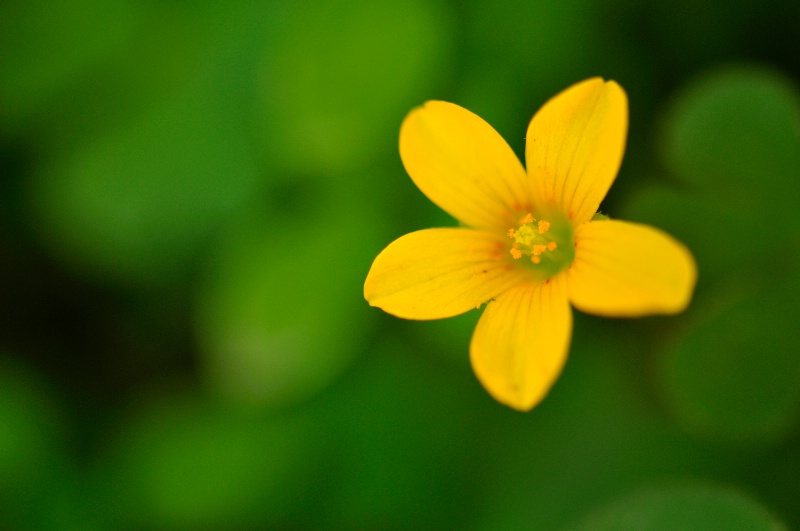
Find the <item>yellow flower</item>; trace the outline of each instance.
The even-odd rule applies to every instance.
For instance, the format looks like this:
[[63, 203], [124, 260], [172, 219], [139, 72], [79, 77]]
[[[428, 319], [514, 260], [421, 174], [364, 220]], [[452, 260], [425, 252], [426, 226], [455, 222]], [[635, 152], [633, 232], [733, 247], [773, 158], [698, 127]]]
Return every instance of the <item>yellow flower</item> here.
[[365, 281], [364, 294], [368, 302], [395, 316], [411, 319], [435, 319], [453, 316], [488, 303], [475, 329], [470, 346], [470, 360], [477, 378], [496, 400], [518, 410], [529, 410], [543, 399], [559, 375], [566, 360], [572, 329], [571, 305], [584, 312], [611, 317], [632, 317], [658, 313], [674, 315], [689, 304], [696, 280], [696, 267], [690, 251], [669, 235], [648, 226], [609, 219], [595, 212], [616, 177], [623, 156], [628, 124], [627, 97], [617, 82], [593, 78], [574, 85], [551, 99], [537, 112], [528, 126], [526, 151], [527, 173], [503, 138], [481, 118], [454, 104], [433, 100], [409, 113], [400, 130], [400, 155], [409, 176], [428, 198], [462, 223], [462, 227], [428, 229], [410, 233], [394, 241], [377, 256]]

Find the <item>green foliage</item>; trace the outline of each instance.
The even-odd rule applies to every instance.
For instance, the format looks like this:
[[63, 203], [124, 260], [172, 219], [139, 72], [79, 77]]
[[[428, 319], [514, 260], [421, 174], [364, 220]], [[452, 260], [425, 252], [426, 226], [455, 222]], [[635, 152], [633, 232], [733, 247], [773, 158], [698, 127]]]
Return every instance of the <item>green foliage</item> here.
[[673, 188], [649, 188], [631, 200], [633, 218], [655, 223], [679, 237], [694, 250], [699, 265], [701, 290], [681, 332], [662, 355], [660, 377], [665, 399], [676, 418], [687, 429], [704, 436], [742, 444], [776, 442], [795, 434], [800, 417], [800, 369], [795, 346], [800, 338], [793, 323], [798, 301], [797, 246], [796, 182], [789, 176], [800, 175], [800, 94], [792, 84], [769, 70], [738, 67], [719, 70], [695, 81], [675, 97], [662, 130], [661, 152], [664, 163], [678, 182]]
[[777, 442], [794, 433], [800, 420], [800, 364], [797, 359], [795, 346], [800, 340], [794, 318], [800, 284], [795, 278], [791, 285], [781, 282], [753, 294], [743, 293], [700, 314], [696, 312], [691, 327], [664, 355], [662, 376], [667, 396], [677, 416], [689, 429], [705, 435], [728, 439], [741, 443], [756, 442]]
[[326, 201], [300, 218], [282, 219], [254, 211], [244, 213], [229, 226], [208, 269], [196, 303], [196, 325], [203, 376], [212, 389], [235, 402], [273, 408], [304, 400], [329, 384], [342, 373], [358, 352], [367, 335], [365, 328], [353, 329], [349, 323], [366, 322], [369, 313], [361, 295], [364, 269], [345, 265], [359, 262], [366, 265], [371, 258], [368, 248], [380, 246], [380, 222], [368, 211], [361, 212], [345, 208], [350, 198], [341, 196], [339, 201], [326, 197]]
[[155, 285], [175, 281], [221, 221], [243, 205], [256, 188], [256, 170], [247, 142], [225, 108], [219, 106], [208, 86], [192, 88], [139, 117], [131, 126], [86, 142], [80, 149], [61, 156], [29, 182], [31, 210], [45, 241], [74, 266], [110, 280]]
[[744, 494], [728, 488], [714, 485], [687, 484], [648, 489], [626, 497], [592, 514], [580, 525], [571, 529], [599, 531], [664, 531], [684, 529], [720, 530], [782, 531], [786, 528], [757, 503]]
[[446, 10], [434, 3], [419, 1], [402, 2], [353, 0], [337, 0], [328, 2], [312, 2], [288, 10], [280, 27], [264, 52], [260, 77], [259, 103], [263, 117], [261, 129], [263, 154], [283, 168], [317, 174], [355, 169], [373, 158], [376, 152], [396, 144], [394, 137], [398, 122], [419, 100], [413, 96], [424, 88], [433, 89], [432, 82], [443, 78], [450, 64], [452, 20]]
[[292, 419], [269, 419], [241, 414], [215, 406], [188, 391], [179, 396], [167, 396], [157, 393], [136, 411], [130, 413], [103, 452], [96, 475], [97, 501], [110, 509], [105, 516], [110, 527], [130, 527], [184, 529], [258, 526], [280, 521], [288, 509], [303, 492], [310, 476], [320, 463], [311, 458], [320, 451], [308, 424]]

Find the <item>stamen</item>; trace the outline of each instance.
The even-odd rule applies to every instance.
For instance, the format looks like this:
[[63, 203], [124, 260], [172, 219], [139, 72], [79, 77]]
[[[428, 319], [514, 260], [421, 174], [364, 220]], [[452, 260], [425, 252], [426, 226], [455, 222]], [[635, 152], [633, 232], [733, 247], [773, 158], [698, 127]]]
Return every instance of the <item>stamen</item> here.
[[561, 270], [571, 263], [573, 247], [570, 245], [567, 252], [562, 252], [562, 238], [571, 240], [572, 236], [568, 231], [569, 225], [565, 219], [555, 218], [545, 215], [546, 219], [536, 219], [530, 211], [520, 219], [520, 225], [514, 228], [507, 229], [506, 235], [513, 240], [509, 253], [516, 261], [525, 256], [527, 263], [535, 265], [536, 274], [544, 278]]
[[550, 222], [549, 222], [545, 220], [540, 220], [538, 223], [538, 232], [539, 234], [543, 234], [549, 230], [550, 226]]

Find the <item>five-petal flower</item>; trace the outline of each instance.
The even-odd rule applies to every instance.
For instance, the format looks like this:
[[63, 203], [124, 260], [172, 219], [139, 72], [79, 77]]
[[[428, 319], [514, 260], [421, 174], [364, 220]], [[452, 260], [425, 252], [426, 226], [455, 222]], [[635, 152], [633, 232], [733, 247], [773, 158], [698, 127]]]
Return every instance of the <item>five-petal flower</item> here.
[[682, 311], [690, 301], [696, 279], [696, 267], [690, 252], [679, 242], [663, 232], [647, 226], [608, 219], [596, 213], [619, 169], [624, 151], [628, 123], [627, 96], [616, 82], [593, 78], [569, 87], [546, 103], [529, 122], [526, 143], [527, 172], [501, 136], [482, 119], [457, 105], [433, 100], [409, 113], [401, 128], [400, 154], [408, 174], [425, 196], [462, 223], [463, 227], [420, 230], [395, 240], [377, 256], [365, 281], [364, 294], [369, 303], [401, 318], [436, 319], [457, 315], [488, 302], [471, 340], [470, 359], [477, 378], [496, 400], [518, 410], [529, 410], [543, 399], [562, 370], [568, 353], [572, 326], [571, 307], [602, 316], [632, 317], [658, 313], [670, 314]]

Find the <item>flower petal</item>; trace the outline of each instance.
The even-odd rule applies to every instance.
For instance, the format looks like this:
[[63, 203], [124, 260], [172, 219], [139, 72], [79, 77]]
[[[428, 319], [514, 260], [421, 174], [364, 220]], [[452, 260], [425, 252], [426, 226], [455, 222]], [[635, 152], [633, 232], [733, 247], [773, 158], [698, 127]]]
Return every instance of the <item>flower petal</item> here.
[[501, 403], [522, 411], [530, 410], [543, 399], [561, 372], [567, 356], [572, 328], [572, 314], [568, 303], [564, 274], [551, 278], [550, 283], [528, 282], [511, 289], [489, 304], [480, 319], [474, 333], [471, 344], [471, 363], [476, 376], [491, 395]]
[[522, 271], [510, 262], [506, 243], [493, 233], [464, 228], [440, 228], [413, 232], [394, 241], [377, 256], [368, 274], [364, 287], [364, 296], [370, 304], [398, 317], [413, 319], [435, 319], [449, 317], [463, 313], [484, 303], [521, 281]]
[[578, 224], [589, 220], [597, 210], [616, 176], [623, 158], [628, 122], [627, 98], [621, 87], [613, 81], [605, 82], [599, 78], [593, 78], [572, 86], [548, 101], [536, 114], [529, 125], [526, 139], [526, 163], [531, 182], [533, 198], [544, 208], [547, 202], [558, 205]]
[[682, 244], [664, 232], [645, 225], [618, 221], [594, 221], [579, 226], [575, 232], [576, 256], [572, 266], [567, 273], [569, 299], [575, 307], [588, 313], [611, 317], [633, 317], [656, 313], [671, 314], [681, 312], [689, 304], [695, 284], [697, 274], [695, 262], [689, 250]]
[[476, 115], [457, 105], [440, 101], [427, 101], [425, 105], [412, 111], [403, 122], [400, 135], [400, 154], [408, 174], [423, 193], [438, 206], [466, 225], [476, 228], [505, 230], [515, 225], [521, 211], [530, 207], [525, 172], [519, 160], [505, 141], [490, 125]]

